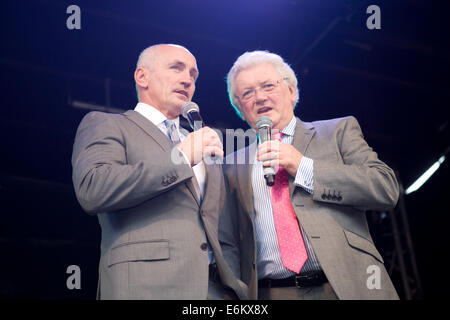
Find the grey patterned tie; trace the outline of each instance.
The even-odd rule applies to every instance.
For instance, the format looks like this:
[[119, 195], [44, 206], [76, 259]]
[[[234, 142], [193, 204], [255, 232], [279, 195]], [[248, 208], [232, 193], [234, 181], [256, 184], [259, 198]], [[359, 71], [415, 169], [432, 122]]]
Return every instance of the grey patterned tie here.
[[[176, 125], [174, 121], [167, 118], [164, 122], [168, 132], [168, 136], [171, 141], [176, 145], [180, 143], [181, 141]], [[192, 182], [198, 198], [201, 203], [202, 199], [202, 196], [198, 182], [196, 178], [195, 173], [192, 178]]]
[[180, 143], [181, 142], [176, 125], [174, 121], [169, 119], [165, 119], [164, 123], [168, 131], [168, 136], [171, 141], [176, 145]]

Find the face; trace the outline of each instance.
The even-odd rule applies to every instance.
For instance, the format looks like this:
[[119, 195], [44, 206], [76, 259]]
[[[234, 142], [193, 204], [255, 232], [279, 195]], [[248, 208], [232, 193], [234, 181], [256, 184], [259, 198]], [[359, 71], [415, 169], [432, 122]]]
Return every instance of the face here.
[[186, 49], [169, 45], [158, 47], [150, 67], [138, 67], [135, 73], [135, 79], [137, 83], [141, 88], [140, 95], [140, 101], [151, 105], [161, 111], [167, 118], [172, 119], [180, 115], [182, 105], [192, 99], [195, 89], [195, 82], [198, 76], [198, 71], [195, 58]]
[[[287, 85], [278, 72], [270, 63], [265, 63], [250, 67], [239, 72], [235, 79], [235, 94], [239, 97], [238, 100], [242, 115], [251, 127], [255, 128], [255, 124], [258, 118], [262, 116], [266, 116], [270, 117], [273, 123], [273, 128], [281, 130], [288, 125], [294, 115], [293, 108], [296, 98], [295, 89]], [[278, 85], [270, 92], [266, 92], [260, 89], [268, 82], [275, 83], [280, 80]], [[251, 99], [246, 101], [242, 101], [241, 96], [251, 89], [256, 89], [255, 96]]]

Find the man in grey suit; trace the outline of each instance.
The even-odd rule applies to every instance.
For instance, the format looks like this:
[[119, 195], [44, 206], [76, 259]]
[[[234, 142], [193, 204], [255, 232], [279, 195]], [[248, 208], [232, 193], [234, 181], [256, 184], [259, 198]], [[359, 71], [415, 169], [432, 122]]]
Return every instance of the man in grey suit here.
[[195, 58], [186, 48], [176, 45], [161, 44], [147, 48], [140, 54], [134, 76], [139, 102], [134, 110], [130, 110], [122, 114], [91, 112], [84, 117], [77, 130], [72, 157], [74, 187], [80, 204], [86, 212], [97, 215], [102, 231], [98, 294], [99, 299], [203, 299], [246, 298], [246, 294], [224, 259], [218, 240], [218, 220], [224, 204], [224, 182], [221, 167], [212, 161], [203, 161], [212, 154], [223, 158], [223, 148], [217, 133], [207, 126], [190, 134], [179, 127], [179, 118], [181, 106], [193, 98], [198, 71]]
[[[219, 234], [224, 255], [236, 276], [248, 285], [250, 299], [399, 299], [384, 265], [383, 259], [375, 247], [369, 232], [365, 215], [366, 210], [389, 210], [395, 206], [398, 198], [398, 185], [393, 171], [380, 160], [364, 139], [357, 121], [353, 116], [322, 121], [304, 122], [294, 116], [294, 109], [299, 98], [297, 81], [294, 71], [280, 56], [266, 51], [246, 52], [238, 58], [228, 74], [227, 81], [230, 100], [238, 115], [256, 130], [256, 122], [263, 115], [271, 119], [276, 137], [257, 146], [256, 142], [226, 157], [224, 166], [225, 182], [229, 192]], [[272, 167], [276, 172], [274, 185], [269, 188], [263, 176], [264, 167]]]

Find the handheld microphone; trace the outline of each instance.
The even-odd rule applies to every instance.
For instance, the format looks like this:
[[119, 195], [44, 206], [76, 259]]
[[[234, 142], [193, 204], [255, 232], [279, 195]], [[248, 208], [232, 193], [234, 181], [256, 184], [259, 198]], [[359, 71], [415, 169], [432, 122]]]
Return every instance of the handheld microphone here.
[[[181, 109], [181, 113], [183, 117], [187, 119], [191, 128], [195, 131], [200, 130], [203, 126], [203, 120], [199, 112], [199, 108], [197, 104], [191, 101], [184, 104]], [[214, 152], [212, 152], [210, 157], [212, 161], [215, 161], [215, 156]]]
[[203, 122], [202, 117], [201, 117], [199, 112], [199, 108], [197, 104], [193, 102], [187, 102], [182, 106], [181, 110], [182, 116], [188, 120], [189, 124], [194, 131], [201, 129], [203, 126]]
[[[270, 118], [266, 116], [261, 116], [256, 122], [256, 127], [259, 133], [259, 142], [262, 143], [271, 139], [272, 122]], [[275, 181], [275, 171], [273, 167], [263, 167], [264, 176], [266, 180], [266, 184], [269, 186], [273, 186]]]

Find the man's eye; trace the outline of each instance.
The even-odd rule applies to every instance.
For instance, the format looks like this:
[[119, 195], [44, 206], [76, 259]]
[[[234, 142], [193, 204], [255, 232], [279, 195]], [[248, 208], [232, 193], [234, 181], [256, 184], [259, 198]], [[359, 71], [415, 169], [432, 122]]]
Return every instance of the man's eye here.
[[269, 89], [269, 90], [273, 88], [274, 86], [274, 84], [268, 83], [270, 84], [265, 84], [263, 85], [263, 89], [267, 89], [265, 90]]
[[252, 94], [252, 90], [247, 90], [249, 91], [245, 91], [242, 96], [244, 98], [245, 98], [251, 95]]
[[176, 70], [181, 70], [181, 67], [177, 65], [175, 65], [170, 68]]

